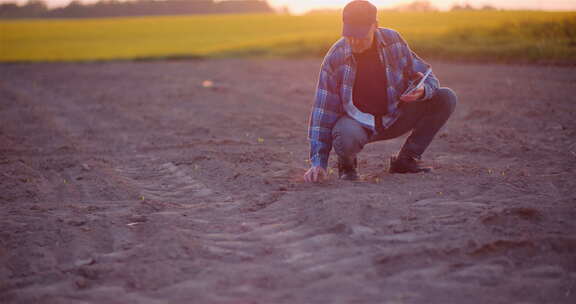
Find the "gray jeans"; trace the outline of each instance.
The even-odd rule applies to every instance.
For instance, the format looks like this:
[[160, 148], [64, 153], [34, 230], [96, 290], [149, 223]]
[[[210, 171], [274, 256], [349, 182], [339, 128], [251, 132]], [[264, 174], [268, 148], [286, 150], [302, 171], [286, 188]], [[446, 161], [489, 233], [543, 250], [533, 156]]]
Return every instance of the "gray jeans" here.
[[415, 102], [402, 105], [402, 113], [398, 120], [383, 132], [379, 134], [374, 134], [372, 130], [365, 128], [355, 120], [347, 116], [341, 117], [336, 123], [332, 131], [333, 145], [335, 152], [341, 157], [348, 159], [355, 157], [363, 148], [367, 143], [395, 138], [403, 135], [412, 130], [412, 132], [405, 142], [400, 152], [401, 155], [419, 159], [428, 147], [438, 132], [447, 121], [453, 112], [457, 102], [457, 96], [451, 89], [443, 87], [438, 89], [436, 93], [430, 100], [419, 102]]

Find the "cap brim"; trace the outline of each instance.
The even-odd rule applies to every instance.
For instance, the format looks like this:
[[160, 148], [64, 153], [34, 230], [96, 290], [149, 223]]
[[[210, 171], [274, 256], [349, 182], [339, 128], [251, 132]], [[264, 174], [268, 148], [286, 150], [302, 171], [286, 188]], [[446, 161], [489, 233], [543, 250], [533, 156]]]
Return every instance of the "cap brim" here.
[[371, 25], [358, 25], [344, 24], [342, 34], [345, 37], [363, 38], [367, 37], [371, 27]]

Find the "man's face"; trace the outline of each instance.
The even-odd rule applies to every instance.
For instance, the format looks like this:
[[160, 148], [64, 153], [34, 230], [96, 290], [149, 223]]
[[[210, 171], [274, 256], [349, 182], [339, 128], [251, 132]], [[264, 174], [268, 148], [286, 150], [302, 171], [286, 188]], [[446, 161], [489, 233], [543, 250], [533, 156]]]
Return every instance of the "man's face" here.
[[376, 23], [373, 24], [373, 25], [366, 36], [361, 38], [353, 37], [345, 37], [351, 45], [353, 53], [360, 53], [370, 48], [373, 42], [374, 38], [374, 34], [377, 27]]

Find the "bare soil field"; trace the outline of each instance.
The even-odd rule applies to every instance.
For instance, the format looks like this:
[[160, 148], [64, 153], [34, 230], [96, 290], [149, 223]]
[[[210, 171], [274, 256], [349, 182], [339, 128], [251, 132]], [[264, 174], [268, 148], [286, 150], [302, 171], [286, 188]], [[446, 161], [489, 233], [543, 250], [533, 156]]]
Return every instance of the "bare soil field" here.
[[308, 166], [307, 124], [320, 60], [220, 60], [0, 65], [0, 303], [207, 303], [211, 304], [304, 303], [576, 303], [576, 67], [432, 63], [441, 84], [455, 90], [460, 97], [456, 112], [423, 157], [436, 168], [432, 174], [402, 175], [387, 173], [388, 157], [399, 149], [405, 137], [368, 145], [359, 158], [361, 182], [338, 181], [333, 168], [330, 180], [317, 186], [303, 183], [302, 176]]

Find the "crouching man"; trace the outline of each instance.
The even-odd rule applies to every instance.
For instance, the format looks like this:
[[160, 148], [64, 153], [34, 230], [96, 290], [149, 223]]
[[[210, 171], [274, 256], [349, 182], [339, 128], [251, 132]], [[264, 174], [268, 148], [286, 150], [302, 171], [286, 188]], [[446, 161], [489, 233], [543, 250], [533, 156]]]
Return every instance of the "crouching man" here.
[[[358, 180], [357, 155], [367, 143], [395, 138], [408, 132], [412, 132], [397, 155], [390, 157], [389, 173], [409, 173], [430, 172], [431, 168], [422, 166], [420, 159], [438, 132], [453, 113], [457, 100], [455, 93], [449, 88], [440, 88], [438, 80], [433, 73], [426, 73], [432, 67], [411, 51], [405, 40], [394, 30], [378, 27], [376, 7], [366, 0], [355, 0], [346, 5], [343, 11], [343, 37], [336, 42], [327, 53], [321, 67], [315, 101], [310, 118], [309, 132], [311, 168], [304, 174], [305, 182], [320, 182], [327, 176], [326, 170], [332, 145], [338, 156], [338, 174], [340, 179]], [[408, 94], [404, 94], [410, 86], [418, 82], [425, 74], [429, 74], [421, 85]]]

